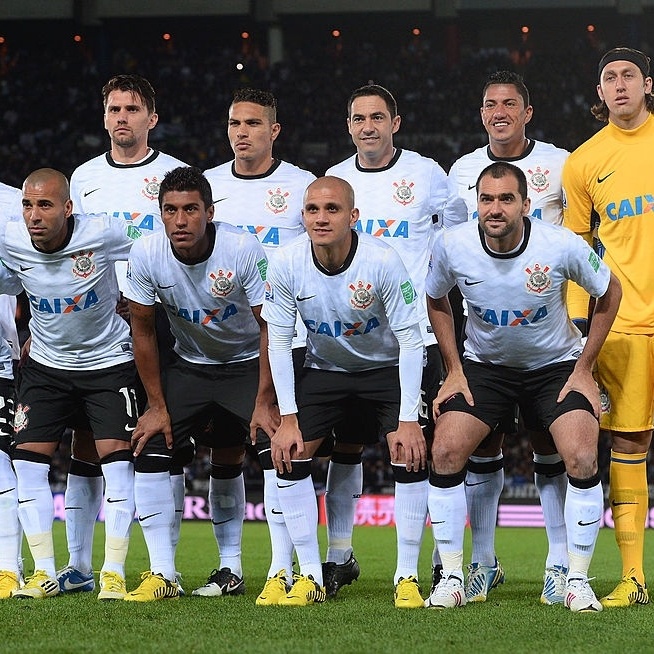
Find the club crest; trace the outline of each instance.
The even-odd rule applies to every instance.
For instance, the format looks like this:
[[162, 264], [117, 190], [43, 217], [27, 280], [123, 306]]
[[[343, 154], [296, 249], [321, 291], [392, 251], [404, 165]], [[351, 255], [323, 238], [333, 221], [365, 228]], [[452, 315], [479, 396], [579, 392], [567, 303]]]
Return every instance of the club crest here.
[[372, 285], [366, 282], [360, 280], [355, 284], [349, 284], [349, 288], [353, 291], [350, 301], [353, 307], [359, 309], [366, 309], [374, 302], [374, 296], [371, 292]]
[[80, 252], [77, 254], [73, 254], [72, 257], [74, 262], [72, 271], [75, 276], [85, 279], [95, 272], [96, 268], [95, 262], [93, 260], [94, 252], [90, 250], [87, 252]]
[[26, 428], [29, 422], [26, 414], [31, 408], [27, 405], [18, 404], [16, 407], [14, 417], [14, 429], [16, 433]]
[[535, 171], [528, 169], [528, 186], [533, 190], [539, 193], [549, 190], [550, 184], [548, 176], [550, 172], [549, 170], [543, 170], [539, 167], [536, 167]]
[[145, 185], [141, 192], [143, 196], [144, 196], [150, 200], [157, 200], [159, 193], [160, 183], [155, 175], [150, 181], [148, 178], [144, 178]]
[[394, 182], [393, 183], [395, 190], [393, 198], [397, 202], [405, 206], [412, 203], [415, 198], [412, 188], [413, 190], [414, 183], [402, 179], [400, 183]]
[[533, 269], [528, 267], [524, 271], [529, 275], [526, 285], [527, 289], [532, 292], [540, 294], [551, 287], [552, 282], [548, 273], [551, 267], [547, 266], [541, 267], [539, 263], [535, 263]]
[[211, 293], [214, 297], [224, 297], [233, 291], [235, 286], [233, 281], [231, 279], [233, 276], [233, 272], [220, 269], [217, 272], [209, 274], [209, 278], [213, 281], [210, 289]]
[[267, 191], [269, 197], [266, 203], [266, 207], [275, 214], [283, 213], [289, 208], [286, 199], [291, 193], [282, 191], [280, 188], [274, 190], [270, 189]]

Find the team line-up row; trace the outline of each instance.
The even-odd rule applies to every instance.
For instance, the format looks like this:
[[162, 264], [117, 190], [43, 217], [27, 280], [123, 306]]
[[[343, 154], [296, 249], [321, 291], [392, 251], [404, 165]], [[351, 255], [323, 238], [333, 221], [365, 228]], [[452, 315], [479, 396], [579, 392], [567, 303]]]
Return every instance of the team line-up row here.
[[[106, 545], [98, 598], [149, 601], [180, 596], [175, 560], [184, 494], [184, 469], [199, 443], [211, 447], [210, 508], [221, 563], [194, 595], [213, 596], [245, 592], [240, 554], [245, 495], [241, 469], [247, 440], [256, 448], [264, 473], [264, 501], [271, 538], [271, 566], [257, 605], [304, 605], [323, 602], [360, 575], [352, 544], [354, 507], [361, 490], [361, 450], [385, 435], [393, 468], [398, 549], [394, 601], [399, 608], [449, 608], [482, 601], [505, 577], [494, 551], [495, 514], [502, 485], [501, 444], [517, 407], [530, 434], [549, 544], [541, 601], [580, 612], [649, 602], [642, 565], [647, 493], [645, 463], [651, 437], [654, 384], [654, 264], [642, 249], [654, 228], [635, 200], [651, 195], [646, 163], [654, 133], [649, 59], [636, 49], [614, 48], [599, 61], [597, 117], [608, 124], [572, 154], [525, 136], [533, 110], [521, 76], [503, 70], [491, 75], [482, 92], [481, 118], [490, 143], [455, 162], [448, 176], [436, 162], [392, 145], [401, 122], [392, 94], [374, 83], [352, 92], [346, 122], [357, 152], [319, 178], [272, 156], [273, 144], [280, 132], [274, 97], [268, 92], [245, 88], [234, 93], [227, 128], [235, 159], [204, 173], [147, 146], [157, 120], [153, 88], [138, 75], [117, 75], [103, 87], [104, 118], [112, 149], [75, 169], [70, 181], [52, 168], [33, 171], [19, 191], [4, 187], [0, 255], [4, 263], [2, 292], [26, 292], [31, 305], [31, 344], [17, 383], [13, 434], [4, 429], [0, 472], [6, 528], [0, 555], [0, 597], [41, 598], [96, 588], [90, 561], [94, 521], [105, 493]], [[587, 577], [604, 505], [596, 455], [600, 419], [612, 436], [610, 500], [623, 563], [623, 576], [613, 592], [598, 602]], [[52, 538], [53, 503], [48, 483], [49, 463], [67, 426], [75, 429], [65, 502], [69, 563], [57, 573]], [[311, 458], [331, 455], [327, 490], [328, 548], [324, 564], [319, 553]], [[149, 551], [150, 569], [134, 592], [125, 588], [125, 559], [135, 510]], [[417, 558], [428, 512], [435, 540], [431, 592], [425, 601], [418, 585]], [[448, 295], [457, 286], [467, 306], [462, 358]], [[31, 549], [35, 573], [23, 582], [19, 568], [21, 528]], [[463, 574], [463, 534], [469, 513], [473, 538], [472, 562]], [[160, 318], [165, 315], [175, 344], [171, 352], [164, 343]], [[12, 398], [9, 374], [2, 395]], [[127, 301], [116, 305], [119, 287]]]

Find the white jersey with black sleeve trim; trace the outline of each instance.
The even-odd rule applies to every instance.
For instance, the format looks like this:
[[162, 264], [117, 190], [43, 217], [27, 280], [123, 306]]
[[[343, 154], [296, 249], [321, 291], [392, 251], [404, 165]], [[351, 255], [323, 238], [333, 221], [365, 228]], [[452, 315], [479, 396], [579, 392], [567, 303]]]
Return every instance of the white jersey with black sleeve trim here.
[[528, 147], [522, 155], [516, 157], [500, 158], [493, 155], [488, 145], [477, 149], [461, 157], [452, 165], [449, 174], [455, 193], [464, 200], [468, 211], [468, 219], [472, 220], [478, 218], [476, 183], [481, 171], [494, 162], [503, 161], [510, 163], [521, 169], [526, 176], [528, 196], [531, 201], [531, 217], [553, 224], [561, 225], [563, 220], [563, 195], [561, 177], [563, 166], [570, 152], [550, 144], [531, 139]]
[[399, 344], [393, 332], [418, 324], [416, 295], [412, 282], [399, 256], [394, 249], [366, 234], [355, 234], [355, 242], [343, 266], [336, 273], [329, 273], [315, 260], [309, 238], [305, 234], [273, 253], [270, 259], [266, 284], [266, 293], [262, 315], [269, 323], [288, 328], [295, 324], [297, 311], [307, 329], [307, 352], [305, 366], [324, 370], [356, 372], [397, 365], [399, 360]]
[[465, 332], [464, 359], [527, 370], [577, 358], [582, 350], [580, 333], [568, 317], [565, 299], [566, 280], [575, 281], [594, 297], [600, 297], [606, 292], [610, 279], [610, 271], [583, 239], [565, 228], [524, 217], [525, 232], [521, 245], [514, 252], [501, 254], [489, 250], [477, 220], [438, 234], [434, 245], [431, 268], [427, 280], [427, 294], [434, 298], [444, 297], [454, 285], [458, 286], [469, 307]]
[[208, 232], [213, 239], [212, 246], [203, 260], [190, 264], [185, 263], [177, 258], [166, 235], [161, 233], [146, 237], [136, 243], [130, 255], [128, 270], [126, 296], [133, 301], [150, 306], [159, 298], [167, 313], [175, 340], [174, 350], [182, 358], [192, 363], [209, 364], [226, 364], [256, 358], [259, 354], [260, 328], [250, 308], [263, 304], [266, 260], [262, 247], [253, 236], [229, 224], [217, 222], [208, 224]]
[[[163, 230], [158, 199], [159, 187], [165, 173], [173, 169], [187, 164], [167, 154], [153, 150], [143, 160], [135, 163], [123, 164], [115, 162], [109, 152], [89, 160], [78, 167], [71, 176], [70, 185], [74, 212], [85, 215], [106, 213], [137, 229], [144, 235]], [[122, 291], [125, 285], [126, 266], [125, 262], [118, 262], [117, 269], [119, 286]]]
[[[427, 318], [424, 285], [433, 238], [440, 220], [443, 216], [449, 193], [447, 175], [438, 163], [415, 152], [398, 148], [388, 165], [379, 169], [361, 168], [356, 154], [342, 162], [328, 169], [326, 174], [344, 179], [352, 185], [355, 193], [355, 206], [359, 209], [360, 217], [355, 228], [360, 232], [371, 235], [392, 246], [399, 254], [414, 284], [418, 297], [422, 299], [418, 304], [423, 339], [427, 346], [436, 342]], [[454, 218], [452, 222], [463, 222], [467, 217], [462, 214], [458, 219]]]
[[18, 276], [27, 294], [32, 315], [29, 325], [32, 338], [30, 357], [46, 366], [72, 370], [91, 370], [104, 368], [132, 360], [132, 350], [128, 324], [116, 314], [116, 281], [114, 263], [120, 259], [126, 260], [138, 230], [127, 230], [126, 224], [105, 215], [93, 216], [74, 216], [68, 218], [68, 233], [65, 241], [57, 251], [46, 253], [35, 248], [22, 218], [11, 219], [3, 225], [0, 234], [0, 255], [6, 266]]

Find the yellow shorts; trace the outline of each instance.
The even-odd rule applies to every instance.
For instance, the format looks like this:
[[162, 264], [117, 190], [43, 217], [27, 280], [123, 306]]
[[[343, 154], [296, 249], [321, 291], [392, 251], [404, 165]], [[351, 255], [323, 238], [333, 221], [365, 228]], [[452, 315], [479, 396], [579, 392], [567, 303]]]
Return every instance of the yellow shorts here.
[[605, 429], [628, 432], [646, 431], [654, 428], [654, 335], [627, 334], [610, 331], [597, 360], [597, 378], [602, 396], [601, 428]]

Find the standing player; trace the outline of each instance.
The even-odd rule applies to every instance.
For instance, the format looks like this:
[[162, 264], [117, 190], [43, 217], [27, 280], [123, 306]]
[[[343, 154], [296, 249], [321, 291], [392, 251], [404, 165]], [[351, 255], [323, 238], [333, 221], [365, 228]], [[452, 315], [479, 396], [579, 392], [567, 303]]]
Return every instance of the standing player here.
[[[233, 160], [206, 171], [205, 175], [211, 184], [216, 204], [216, 219], [241, 227], [256, 236], [268, 254], [304, 232], [301, 215], [303, 194], [306, 188], [315, 178], [314, 174], [273, 157], [273, 146], [282, 129], [277, 120], [277, 105], [275, 97], [268, 91], [245, 88], [236, 91], [229, 109], [227, 133], [234, 156]], [[277, 497], [277, 482], [270, 454], [270, 444], [262, 433], [256, 445], [264, 475], [264, 506], [270, 533], [272, 555], [266, 585], [257, 600], [258, 605], [276, 604], [278, 599], [287, 593], [286, 583], [292, 580], [293, 547]], [[242, 472], [234, 469], [235, 478], [228, 478], [220, 468], [212, 468], [209, 494], [211, 506], [219, 504], [222, 496], [231, 494], [243, 484]], [[229, 593], [234, 584], [229, 585], [233, 575], [241, 577], [241, 571], [228, 569], [221, 565], [215, 574], [210, 575], [205, 586], [196, 590], [194, 594], [217, 595]], [[306, 331], [299, 322], [294, 344], [295, 352], [304, 354]], [[228, 526], [214, 523], [214, 533], [221, 553], [221, 543]]]
[[[106, 213], [145, 234], [161, 230], [161, 222], [157, 200], [159, 184], [165, 172], [184, 164], [172, 157], [149, 147], [147, 137], [158, 121], [155, 103], [155, 91], [147, 80], [137, 75], [129, 74], [112, 77], [103, 88], [104, 124], [112, 143], [109, 151], [84, 163], [73, 172], [71, 179], [71, 195], [74, 211], [83, 214]], [[94, 587], [92, 568], [93, 533], [103, 494], [101, 473], [91, 434], [77, 430], [74, 434], [72, 457], [65, 494], [66, 529], [69, 555], [68, 565], [57, 573], [62, 592], [92, 591]], [[184, 497], [184, 477], [182, 468], [174, 470], [172, 477], [175, 496], [175, 544], [179, 536]], [[121, 261], [117, 266], [119, 287], [123, 289], [126, 264]], [[160, 333], [167, 334], [167, 325], [163, 321]]]
[[[161, 183], [159, 199], [165, 231], [140, 241], [130, 256], [127, 284], [136, 364], [148, 397], [148, 409], [140, 419], [131, 441], [136, 444], [135, 502], [150, 556], [150, 568], [139, 587], [124, 598], [130, 601], [147, 601], [177, 597], [173, 545], [169, 531], [174, 518], [173, 495], [168, 471], [176, 457], [184, 464], [194, 457], [193, 437], [212, 448], [212, 467], [225, 473], [224, 478], [234, 478], [234, 471], [241, 471], [250, 422], [271, 432], [277, 424], [273, 417], [274, 394], [267, 357], [267, 328], [260, 316], [266, 266], [265, 255], [256, 238], [226, 223], [212, 223], [214, 212], [211, 187], [198, 168], [180, 167], [168, 172]], [[241, 539], [245, 499], [244, 485], [220, 496], [221, 502], [212, 506], [212, 522], [225, 524], [220, 561], [240, 574], [229, 585], [229, 594], [245, 593], [241, 569]], [[167, 311], [175, 341], [175, 356], [165, 370], [160, 369], [155, 329], [155, 300], [157, 296]], [[205, 430], [208, 424], [213, 425], [209, 435]]]
[[654, 223], [651, 212], [654, 183], [651, 173], [651, 155], [654, 142], [654, 100], [649, 57], [637, 50], [622, 47], [608, 50], [599, 63], [597, 90], [600, 102], [592, 108], [595, 118], [608, 124], [571, 154], [562, 174], [566, 198], [565, 225], [591, 241], [594, 219], [599, 222], [598, 237], [604, 249], [604, 260], [623, 284], [624, 296], [616, 320], [598, 358], [597, 371], [598, 381], [607, 398], [601, 420], [602, 427], [611, 432], [610, 495], [617, 543], [622, 557], [622, 579], [611, 593], [600, 601], [606, 607], [622, 607], [649, 602], [643, 566], [644, 527], [648, 509], [646, 462], [651, 441], [654, 413], [654, 260], [648, 247], [654, 240]]
[[106, 485], [106, 536], [105, 561], [100, 574], [100, 585], [106, 592], [100, 599], [115, 599], [110, 589], [124, 587], [124, 565], [134, 512], [133, 471], [130, 437], [137, 420], [136, 377], [128, 325], [115, 313], [115, 260], [125, 258], [138, 231], [128, 234], [127, 226], [107, 216], [73, 216], [67, 180], [59, 171], [42, 168], [29, 175], [23, 186], [23, 219], [5, 221], [0, 234], [0, 258], [18, 275], [29, 299], [32, 313], [30, 354], [22, 370], [14, 420], [16, 447], [13, 456], [18, 485], [19, 517], [34, 559], [35, 571], [23, 588], [13, 592], [12, 597], [45, 598], [61, 592], [55, 570], [52, 528], [54, 511], [48, 476], [51, 459], [66, 428], [82, 413], [93, 431]]
[[[16, 478], [11, 462], [11, 446], [13, 438], [14, 390], [13, 361], [18, 359], [18, 338], [15, 321], [16, 301], [14, 297], [3, 295], [0, 299], [0, 599], [10, 598], [12, 591], [19, 589], [22, 570], [20, 565], [22, 532], [19, 524], [17, 499]], [[21, 194], [19, 190], [0, 183], [0, 220], [18, 212], [20, 206]], [[5, 292], [19, 293], [22, 289], [20, 282], [15, 276], [12, 289], [12, 274], [0, 263], [0, 284]]]
[[[448, 195], [448, 181], [443, 169], [434, 161], [413, 152], [394, 147], [393, 136], [399, 130], [401, 121], [394, 97], [386, 88], [372, 84], [354, 90], [348, 101], [348, 129], [357, 151], [354, 155], [329, 169], [327, 173], [347, 180], [354, 189], [360, 216], [355, 229], [382, 239], [398, 252], [414, 283], [419, 300], [418, 307], [427, 355], [422, 384], [423, 399], [427, 404], [436, 394], [441, 378], [440, 356], [428, 321], [424, 299], [424, 286], [436, 218], [442, 218]], [[352, 532], [356, 502], [361, 492], [361, 450], [339, 444], [340, 429], [330, 467], [325, 499], [328, 517], [328, 549], [325, 568], [325, 581], [328, 594], [333, 596], [340, 587], [358, 576], [359, 569], [352, 552]], [[395, 604], [399, 607], [417, 608], [423, 605], [418, 584], [418, 559], [427, 510], [427, 469], [407, 470], [403, 465], [392, 465], [395, 481], [395, 513], [398, 553], [394, 582], [396, 586]], [[449, 212], [451, 222], [463, 222], [467, 216], [460, 201]]]
[[[602, 611], [587, 575], [603, 511], [603, 494], [597, 466], [599, 395], [592, 373], [594, 361], [615, 317], [620, 300], [620, 284], [589, 246], [566, 230], [528, 218], [530, 208], [526, 178], [520, 169], [506, 162], [495, 162], [483, 170], [477, 182], [479, 220], [439, 234], [433, 249], [432, 266], [427, 282], [430, 317], [449, 373], [433, 405], [437, 418], [432, 451], [429, 502], [433, 531], [443, 563], [442, 578], [425, 603], [427, 607], [448, 608], [466, 605], [463, 581], [463, 540], [467, 514], [464, 482], [468, 458], [510, 408], [518, 404], [528, 429], [549, 430], [566, 466], [568, 478], [565, 506], [569, 567], [564, 604], [573, 611]], [[598, 298], [593, 321], [583, 350], [580, 333], [567, 316], [564, 292], [570, 278]], [[447, 293], [456, 283], [469, 306], [463, 366], [460, 361]]]
[[[568, 152], [552, 145], [526, 137], [526, 127], [533, 115], [528, 91], [520, 75], [510, 71], [497, 71], [489, 76], [482, 93], [481, 119], [489, 140], [488, 144], [458, 159], [449, 172], [456, 194], [465, 201], [469, 220], [478, 219], [476, 181], [481, 171], [495, 161], [508, 161], [522, 170], [526, 176], [531, 204], [531, 217], [559, 226], [563, 219], [561, 174]], [[472, 554], [466, 586], [467, 601], [485, 601], [489, 591], [504, 581], [504, 572], [496, 557], [494, 546], [497, 508], [504, 483], [502, 448], [503, 434], [515, 432], [514, 410], [473, 455], [468, 463], [465, 487], [472, 534]], [[540, 496], [549, 544], [541, 601], [546, 604], [563, 603], [567, 568], [567, 549], [563, 508], [567, 483], [563, 463], [548, 434], [529, 433], [534, 449], [534, 480]]]
[[[371, 406], [380, 429], [374, 431], [387, 436], [392, 463], [414, 470], [425, 469], [426, 445], [417, 419], [420, 402], [420, 377], [424, 349], [420, 332], [415, 291], [398, 254], [385, 244], [353, 230], [359, 218], [351, 185], [341, 179], [327, 176], [312, 183], [305, 192], [303, 215], [307, 233], [273, 254], [269, 270], [266, 298], [262, 314], [269, 324], [271, 365], [282, 421], [272, 440], [272, 459], [278, 474], [278, 497], [299, 559], [300, 573], [290, 591], [278, 604], [301, 606], [325, 601], [317, 533], [317, 504], [311, 476], [311, 459], [324, 439], [330, 437], [334, 426], [347, 417], [352, 403]], [[307, 328], [307, 360], [295, 390], [291, 345], [298, 312]], [[352, 434], [354, 444], [360, 446], [362, 434]]]

